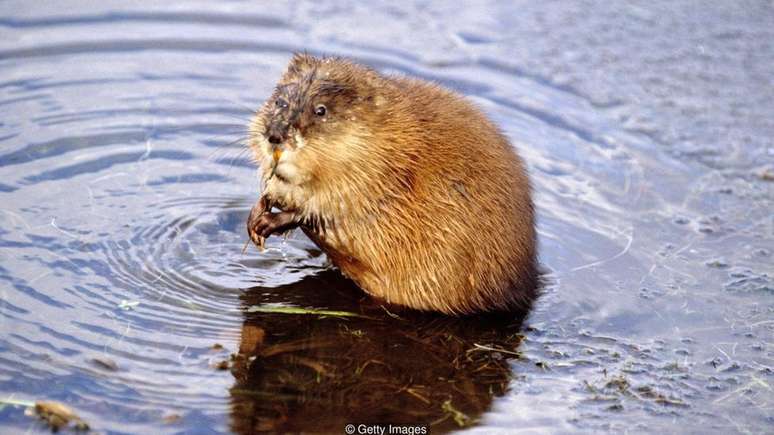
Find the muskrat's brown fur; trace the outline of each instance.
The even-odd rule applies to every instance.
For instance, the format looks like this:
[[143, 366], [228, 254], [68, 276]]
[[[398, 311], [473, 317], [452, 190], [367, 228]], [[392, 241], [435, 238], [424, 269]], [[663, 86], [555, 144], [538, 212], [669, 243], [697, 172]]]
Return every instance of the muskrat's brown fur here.
[[[291, 61], [276, 90], [251, 123], [251, 147], [263, 170], [264, 193], [248, 220], [248, 232], [255, 243], [263, 243], [263, 237], [298, 226], [323, 249], [337, 267], [368, 293], [392, 303], [419, 309], [455, 314], [528, 308], [536, 296], [535, 231], [530, 185], [523, 163], [499, 129], [463, 97], [440, 86], [415, 79], [380, 75], [372, 69], [338, 58], [318, 58], [298, 53]], [[284, 211], [272, 214], [272, 205]], [[275, 150], [282, 150], [277, 164]]]

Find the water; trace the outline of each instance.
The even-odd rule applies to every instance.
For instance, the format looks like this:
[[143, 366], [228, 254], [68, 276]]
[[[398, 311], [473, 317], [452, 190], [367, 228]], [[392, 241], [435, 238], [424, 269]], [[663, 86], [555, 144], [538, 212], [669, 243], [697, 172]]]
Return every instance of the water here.
[[[341, 431], [345, 423], [371, 421], [432, 424], [431, 429], [487, 432], [498, 429], [730, 432], [766, 432], [774, 423], [774, 217], [774, 85], [772, 75], [774, 12], [769, 1], [697, 6], [691, 2], [601, 6], [584, 2], [453, 5], [444, 2], [389, 4], [271, 2], [271, 7], [236, 2], [163, 4], [75, 3], [66, 7], [6, 1], [0, 11], [0, 399], [56, 400], [69, 404], [96, 430], [112, 432], [249, 432], [254, 429]], [[270, 238], [267, 252], [244, 248], [246, 214], [259, 193], [256, 171], [241, 143], [248, 117], [266, 97], [294, 49], [345, 55], [380, 69], [435, 80], [470, 96], [505, 130], [530, 166], [539, 216], [540, 260], [547, 272], [544, 295], [527, 319], [453, 319], [384, 310], [331, 270], [321, 252], [299, 232], [286, 239]], [[361, 313], [366, 319], [250, 312], [250, 307], [268, 303]], [[18, 406], [0, 408], [3, 431], [47, 431]], [[229, 358], [241, 348], [261, 355], [253, 361]], [[115, 362], [117, 371], [98, 362]]]

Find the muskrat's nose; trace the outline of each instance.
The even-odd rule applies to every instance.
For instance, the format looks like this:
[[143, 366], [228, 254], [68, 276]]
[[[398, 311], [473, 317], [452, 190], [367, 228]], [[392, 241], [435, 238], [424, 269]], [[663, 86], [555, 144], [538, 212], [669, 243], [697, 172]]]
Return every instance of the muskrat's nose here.
[[281, 122], [274, 122], [268, 126], [264, 134], [269, 143], [275, 146], [282, 144], [286, 140], [288, 131], [287, 125]]

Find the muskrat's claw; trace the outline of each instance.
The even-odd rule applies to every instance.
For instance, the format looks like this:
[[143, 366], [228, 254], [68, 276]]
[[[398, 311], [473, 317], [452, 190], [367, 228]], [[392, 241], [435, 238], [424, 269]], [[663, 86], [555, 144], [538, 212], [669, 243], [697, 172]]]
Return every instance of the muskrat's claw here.
[[246, 223], [247, 227], [247, 231], [251, 241], [255, 244], [262, 250], [264, 245], [264, 238], [259, 235], [255, 230], [262, 215], [266, 213], [270, 210], [269, 202], [266, 196], [264, 194], [252, 208]]
[[272, 234], [277, 233], [281, 233], [299, 226], [299, 221], [295, 212], [287, 211], [283, 211], [276, 213], [272, 213], [270, 203], [264, 195], [253, 207], [247, 221], [247, 230], [250, 238], [259, 248], [263, 249], [264, 240]]

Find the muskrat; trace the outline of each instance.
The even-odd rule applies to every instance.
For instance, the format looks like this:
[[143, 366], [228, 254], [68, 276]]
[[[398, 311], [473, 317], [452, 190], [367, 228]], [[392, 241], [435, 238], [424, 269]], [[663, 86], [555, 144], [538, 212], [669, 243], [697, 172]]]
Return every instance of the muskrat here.
[[298, 227], [325, 252], [339, 270], [369, 294], [394, 304], [452, 314], [527, 309], [537, 295], [536, 238], [530, 183], [523, 162], [501, 131], [479, 110], [461, 96], [438, 85], [413, 78], [383, 75], [372, 69], [341, 58], [322, 58], [296, 53], [271, 96], [251, 121], [249, 144], [262, 170], [263, 194], [252, 209], [246, 225], [252, 241], [261, 247], [267, 236]]

